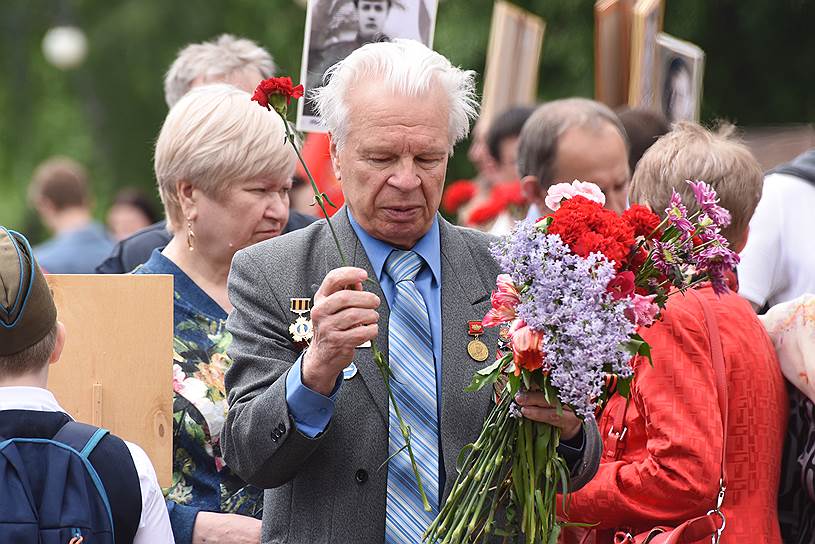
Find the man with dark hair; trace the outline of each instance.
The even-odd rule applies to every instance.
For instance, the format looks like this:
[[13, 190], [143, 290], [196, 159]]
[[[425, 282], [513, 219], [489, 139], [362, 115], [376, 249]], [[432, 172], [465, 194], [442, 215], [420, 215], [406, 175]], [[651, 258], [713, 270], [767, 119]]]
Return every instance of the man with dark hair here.
[[[57, 319], [57, 312], [47, 283], [32, 254], [26, 239], [18, 233], [0, 227], [0, 285], [5, 286], [0, 292], [0, 444], [9, 439], [21, 439], [29, 442], [33, 439], [57, 440], [61, 437], [75, 436], [78, 427], [59, 405], [53, 394], [46, 389], [50, 364], [58, 363], [66, 338], [65, 328]], [[150, 460], [142, 449], [110, 434], [105, 435], [86, 457], [99, 476], [110, 506], [114, 536], [117, 543], [172, 543], [173, 539], [166, 507]], [[31, 458], [24, 458], [27, 468], [32, 469], [26, 480], [32, 490], [45, 496], [31, 497], [38, 510], [36, 519], [58, 499], [48, 494], [60, 472], [65, 473], [64, 467], [37, 465]], [[13, 517], [14, 505], [0, 506], [0, 541], [22, 542], [18, 539], [4, 540], [13, 522], [20, 522]], [[49, 515], [58, 515], [77, 505], [63, 503], [61, 511], [48, 510]], [[14, 453], [4, 443], [0, 454], [11, 460]], [[49, 474], [46, 486], [36, 474]], [[68, 491], [76, 482], [65, 482], [64, 487]], [[18, 453], [27, 451], [14, 445]], [[8, 482], [0, 481], [0, 490]]]
[[486, 138], [487, 147], [490, 154], [497, 163], [498, 179], [502, 182], [518, 179], [517, 163], [518, 141], [521, 131], [525, 123], [534, 112], [536, 108], [532, 106], [516, 106], [507, 110], [493, 120], [488, 130]]
[[92, 273], [94, 269], [109, 253], [113, 245], [103, 226], [92, 219], [91, 210], [91, 201], [86, 170], [78, 163], [66, 157], [54, 157], [37, 166], [29, 187], [29, 201], [46, 227], [55, 234], [53, 238], [35, 248], [34, 253], [45, 269], [52, 273]]
[[629, 141], [629, 168], [632, 176], [640, 159], [648, 148], [655, 143], [658, 138], [671, 130], [671, 125], [661, 113], [643, 108], [625, 108], [616, 112], [624, 128]]

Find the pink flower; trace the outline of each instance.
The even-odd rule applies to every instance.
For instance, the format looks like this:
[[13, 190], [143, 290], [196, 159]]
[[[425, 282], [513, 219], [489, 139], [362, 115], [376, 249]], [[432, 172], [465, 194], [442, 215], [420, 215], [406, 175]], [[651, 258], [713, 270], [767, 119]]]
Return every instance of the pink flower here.
[[511, 344], [515, 366], [515, 374], [519, 376], [521, 367], [531, 372], [543, 368], [543, 355], [542, 348], [543, 336], [542, 332], [531, 329], [524, 321], [519, 319], [513, 323], [510, 330]]
[[557, 211], [563, 200], [569, 199], [579, 195], [584, 197], [601, 205], [605, 204], [605, 196], [600, 188], [596, 185], [592, 183], [575, 180], [571, 184], [565, 183], [560, 183], [553, 185], [548, 189], [545, 201], [546, 206], [553, 211]]
[[184, 387], [183, 382], [186, 378], [186, 376], [179, 364], [173, 364], [173, 392], [180, 393]]
[[647, 327], [653, 324], [659, 311], [659, 306], [652, 302], [656, 296], [655, 294], [644, 296], [635, 293], [632, 299], [633, 304], [631, 308], [626, 309], [625, 313], [627, 318], [637, 326]]
[[516, 318], [515, 308], [520, 303], [520, 296], [518, 291], [508, 274], [500, 274], [497, 278], [496, 284], [497, 290], [492, 292], [491, 299], [492, 307], [485, 316], [481, 323], [486, 327], [492, 327], [512, 321]]

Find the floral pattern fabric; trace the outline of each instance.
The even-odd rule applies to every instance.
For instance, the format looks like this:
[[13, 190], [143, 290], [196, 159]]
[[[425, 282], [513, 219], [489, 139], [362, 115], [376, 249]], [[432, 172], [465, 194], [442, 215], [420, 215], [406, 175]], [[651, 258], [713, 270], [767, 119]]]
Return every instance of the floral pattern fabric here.
[[[220, 435], [228, 409], [225, 390], [224, 376], [231, 363], [226, 352], [232, 341], [231, 335], [225, 328], [227, 313], [206, 294], [178, 267], [156, 250], [148, 262], [133, 273], [140, 274], [170, 274], [174, 275], [173, 404], [173, 484], [164, 490], [176, 535], [185, 535], [179, 540], [186, 541], [186, 535], [191, 535], [195, 512], [191, 514], [188, 509], [247, 515], [260, 519], [262, 515], [262, 490], [245, 483], [224, 464], [220, 447]], [[187, 515], [173, 515], [176, 510], [187, 511]], [[187, 523], [190, 527], [179, 527]]]

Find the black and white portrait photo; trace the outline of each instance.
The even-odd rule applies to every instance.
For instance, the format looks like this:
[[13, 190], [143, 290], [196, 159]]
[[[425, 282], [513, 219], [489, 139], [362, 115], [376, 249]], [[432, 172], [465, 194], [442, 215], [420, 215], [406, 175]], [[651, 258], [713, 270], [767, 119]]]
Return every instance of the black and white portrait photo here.
[[702, 89], [702, 81], [704, 66], [704, 52], [694, 44], [675, 38], [667, 34], [661, 33], [657, 38], [657, 53], [659, 62], [657, 96], [658, 100], [657, 106], [669, 122], [688, 121], [698, 121], [700, 112]]
[[298, 105], [297, 128], [302, 131], [325, 132], [317, 115], [311, 95], [312, 90], [323, 85], [325, 72], [333, 65], [343, 59], [356, 49], [368, 43], [399, 38], [415, 39], [432, 48], [433, 34], [438, 0], [310, 0], [308, 6], [301, 74], [301, 80], [306, 90], [306, 97]]

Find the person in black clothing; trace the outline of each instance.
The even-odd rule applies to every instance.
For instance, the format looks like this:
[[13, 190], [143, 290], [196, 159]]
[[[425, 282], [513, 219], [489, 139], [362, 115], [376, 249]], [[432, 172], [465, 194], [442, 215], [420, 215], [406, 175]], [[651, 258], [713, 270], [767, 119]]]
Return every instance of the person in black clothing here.
[[[166, 221], [164, 220], [145, 228], [117, 243], [109, 257], [95, 268], [98, 274], [122, 274], [132, 272], [137, 266], [146, 263], [155, 248], [164, 248], [173, 236], [167, 229]], [[282, 233], [283, 234], [305, 227], [318, 219], [315, 217], [290, 210], [288, 222]]]

